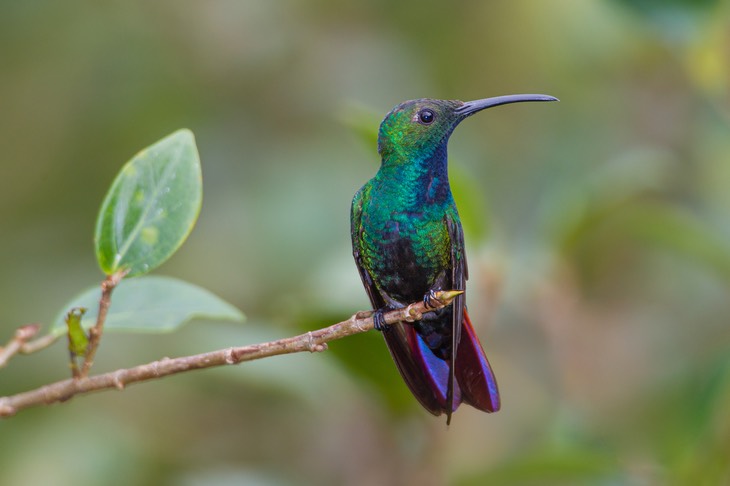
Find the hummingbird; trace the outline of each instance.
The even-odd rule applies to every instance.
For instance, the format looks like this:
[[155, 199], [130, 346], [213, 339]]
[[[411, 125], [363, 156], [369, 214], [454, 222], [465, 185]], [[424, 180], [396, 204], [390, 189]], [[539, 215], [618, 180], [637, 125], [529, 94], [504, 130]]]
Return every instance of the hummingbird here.
[[[464, 102], [456, 100], [418, 99], [400, 103], [386, 115], [379, 127], [378, 146], [381, 163], [379, 170], [353, 197], [351, 213], [351, 232], [353, 255], [363, 284], [374, 309], [375, 328], [382, 333], [390, 353], [402, 377], [414, 396], [427, 411], [437, 416], [445, 413], [449, 425], [453, 411], [463, 402], [487, 413], [500, 410], [500, 398], [496, 379], [469, 317], [463, 292], [446, 307], [435, 310], [436, 291], [447, 290], [464, 291], [468, 273], [462, 226], [449, 183], [447, 165], [447, 143], [456, 126], [466, 118], [488, 108], [511, 103], [534, 101], [559, 101], [555, 97], [539, 94], [517, 94]], [[387, 311], [404, 307], [422, 299], [428, 310], [417, 322], [386, 325], [383, 316]]]

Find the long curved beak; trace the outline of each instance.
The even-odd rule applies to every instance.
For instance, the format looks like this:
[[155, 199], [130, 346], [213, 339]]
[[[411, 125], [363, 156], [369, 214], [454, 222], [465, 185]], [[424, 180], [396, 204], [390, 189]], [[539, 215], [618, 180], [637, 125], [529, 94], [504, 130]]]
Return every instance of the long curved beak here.
[[520, 102], [539, 101], [539, 102], [550, 101], [560, 101], [551, 95], [537, 94], [518, 94], [516, 95], [509, 95], [493, 97], [484, 99], [466, 102], [460, 107], [454, 111], [455, 113], [465, 118], [485, 109], [501, 105]]

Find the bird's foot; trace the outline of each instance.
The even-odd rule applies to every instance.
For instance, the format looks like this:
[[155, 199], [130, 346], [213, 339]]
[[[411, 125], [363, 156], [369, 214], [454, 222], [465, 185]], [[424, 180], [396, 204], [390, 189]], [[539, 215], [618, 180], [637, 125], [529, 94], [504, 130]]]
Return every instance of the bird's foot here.
[[388, 330], [390, 326], [386, 324], [384, 316], [386, 309], [377, 309], [373, 315], [374, 326], [375, 330], [383, 332]]
[[434, 309], [442, 305], [441, 301], [437, 298], [436, 293], [432, 288], [424, 295], [423, 302], [426, 309]]

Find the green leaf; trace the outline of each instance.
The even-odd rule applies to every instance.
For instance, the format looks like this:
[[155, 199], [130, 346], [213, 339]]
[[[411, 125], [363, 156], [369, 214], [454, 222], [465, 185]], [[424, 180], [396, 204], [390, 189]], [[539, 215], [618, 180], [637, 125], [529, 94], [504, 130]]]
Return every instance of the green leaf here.
[[[174, 278], [157, 276], [148, 276], [139, 278], [123, 280], [113, 292], [111, 304], [105, 325], [105, 331], [142, 332], [160, 333], [172, 331], [193, 318], [204, 318], [237, 321], [243, 321], [244, 316], [238, 309], [203, 288]], [[98, 311], [98, 303], [101, 296], [101, 288], [95, 287], [85, 291], [70, 301], [56, 318], [51, 333], [58, 335], [65, 331], [64, 317], [68, 309], [75, 307], [84, 307], [89, 309], [82, 321], [82, 326], [87, 329], [94, 325]]]
[[202, 179], [199, 157], [193, 135], [189, 130], [182, 129], [140, 152], [121, 169], [104, 200], [96, 223], [95, 242], [97, 259], [102, 270], [109, 275], [123, 269], [129, 269], [128, 277], [146, 273], [157, 267], [170, 257], [182, 244], [194, 226], [202, 204]]
[[88, 344], [88, 338], [81, 324], [82, 317], [86, 313], [87, 309], [82, 307], [75, 307], [69, 310], [64, 319], [66, 323], [69, 342], [68, 343], [69, 351], [75, 356], [81, 356], [85, 355]]

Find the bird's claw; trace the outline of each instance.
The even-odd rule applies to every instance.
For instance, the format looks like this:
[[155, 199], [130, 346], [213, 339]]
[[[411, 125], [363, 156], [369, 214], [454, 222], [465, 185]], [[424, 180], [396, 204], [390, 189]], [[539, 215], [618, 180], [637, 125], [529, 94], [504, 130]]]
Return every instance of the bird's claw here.
[[385, 323], [384, 313], [385, 313], [384, 309], [377, 309], [373, 315], [374, 329], [378, 331], [386, 331], [390, 327]]
[[436, 293], [432, 288], [424, 295], [423, 302], [426, 309], [434, 309], [442, 305], [440, 299], [437, 298]]

